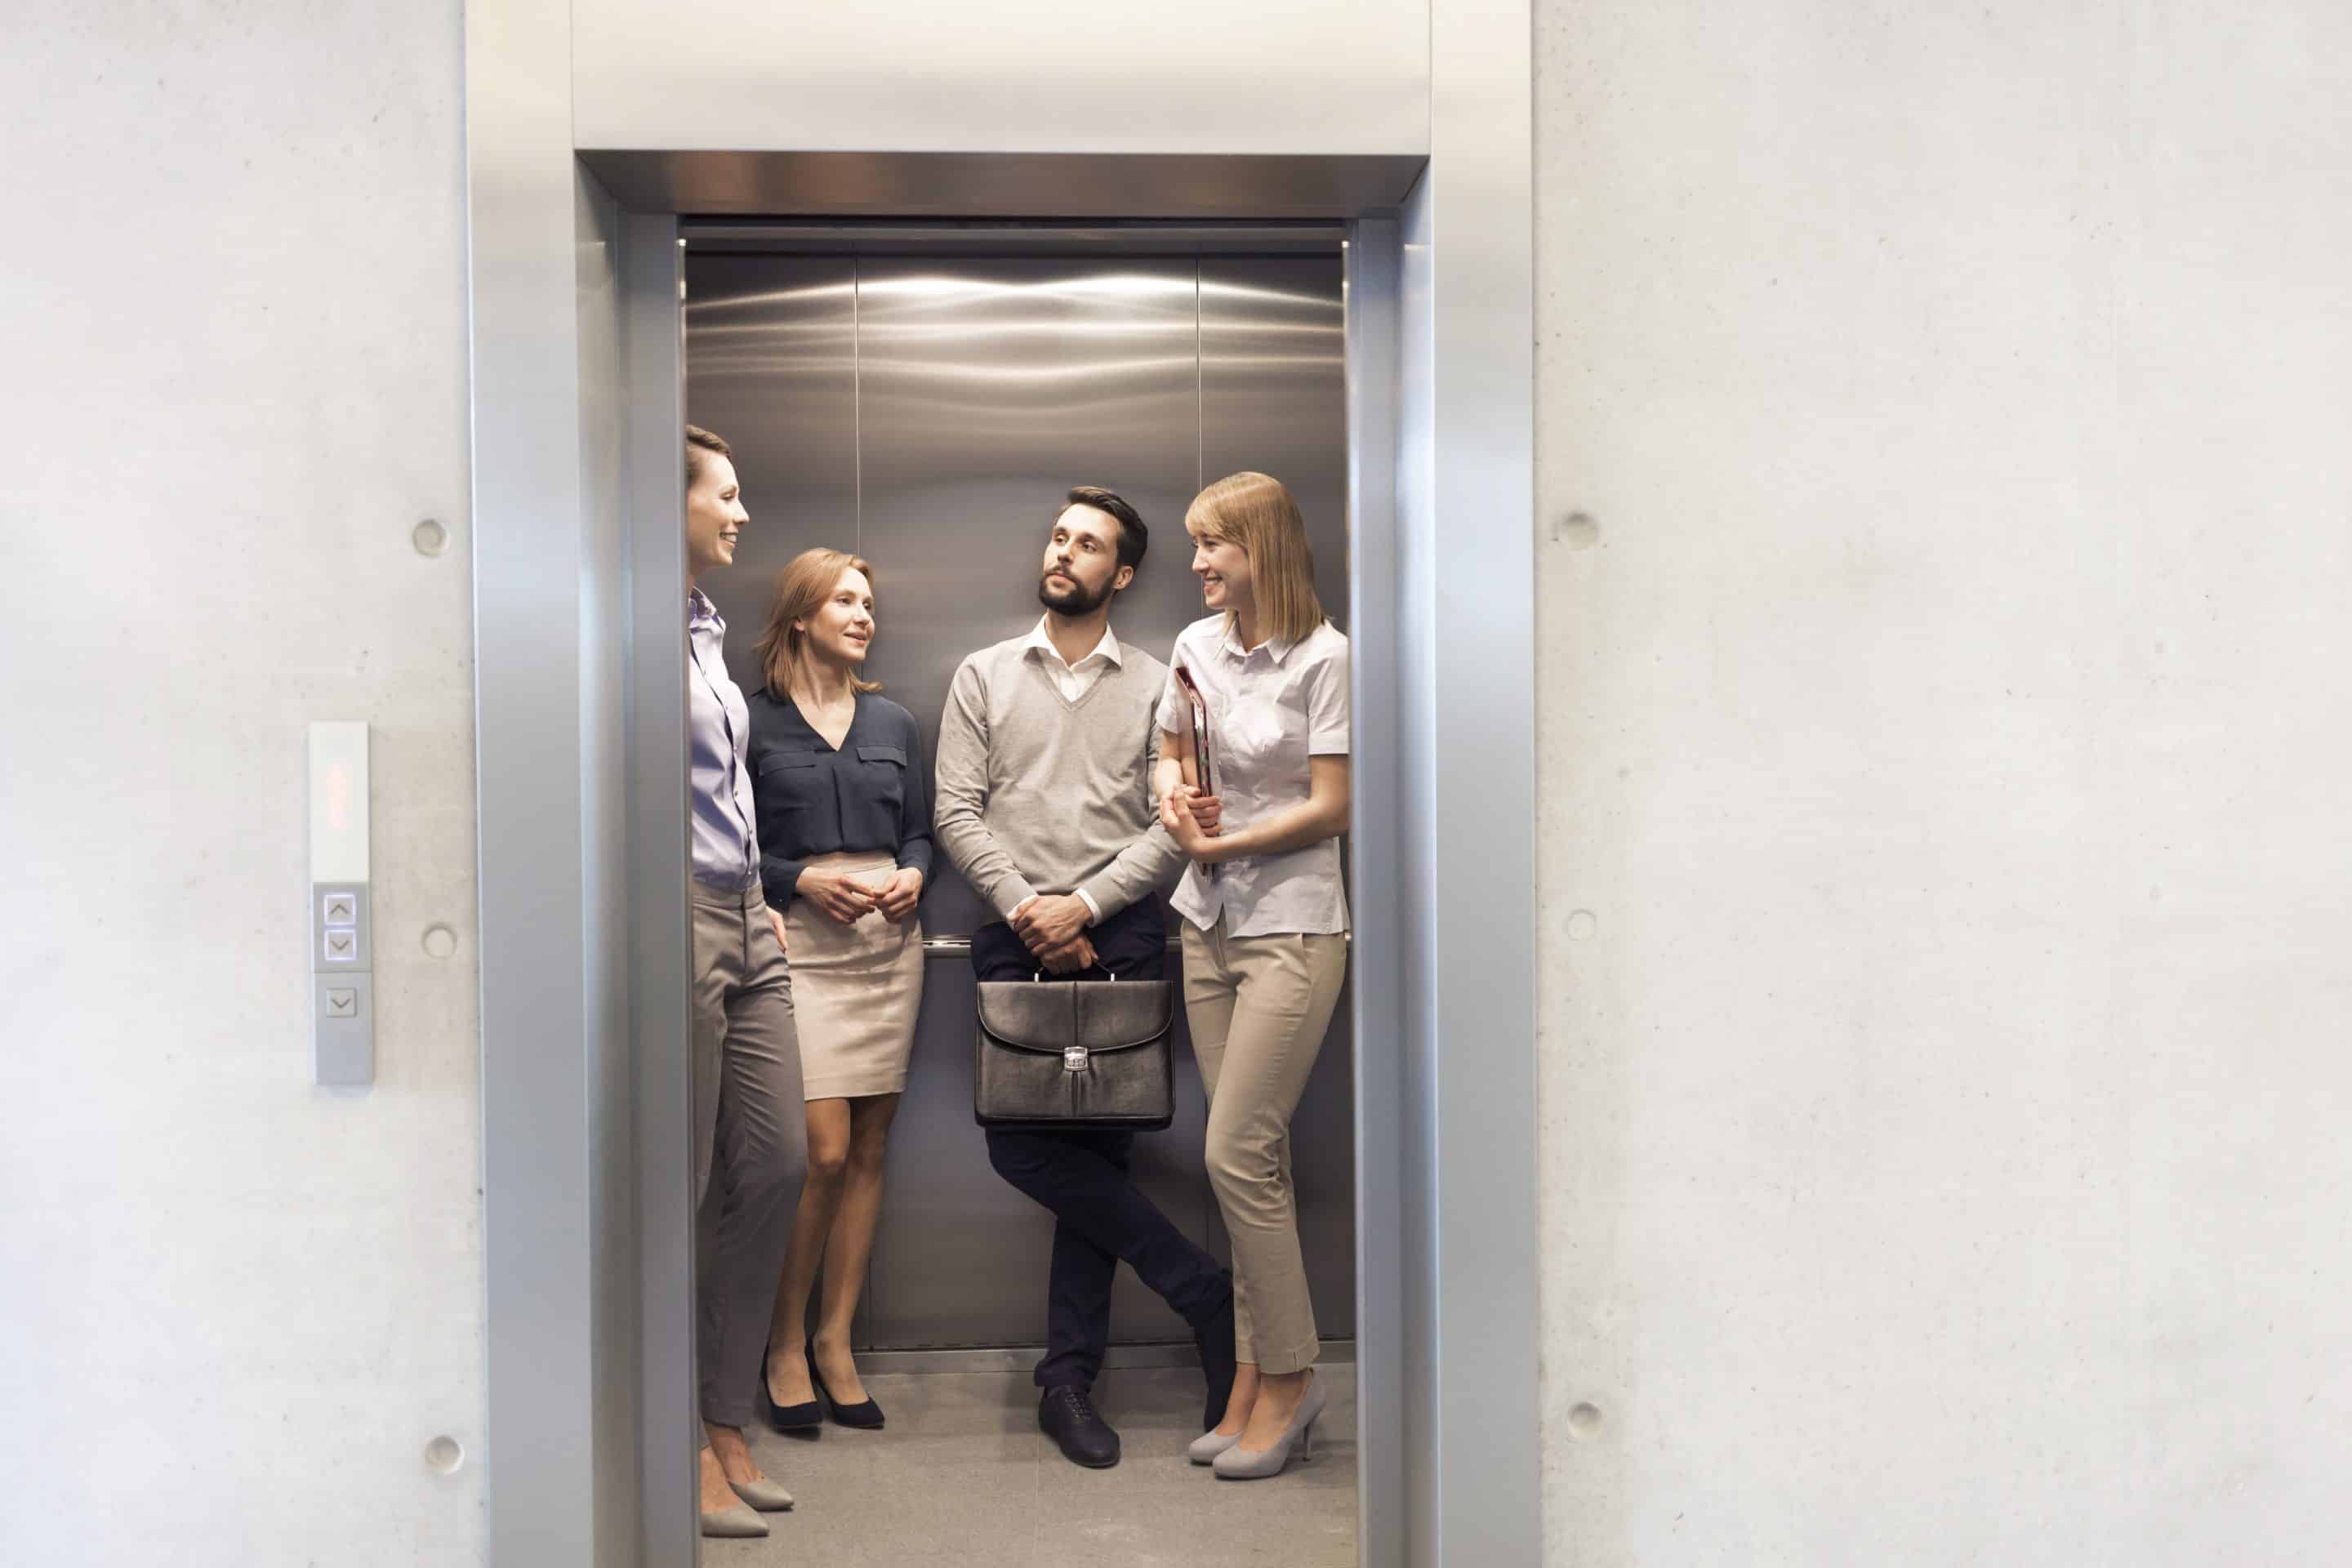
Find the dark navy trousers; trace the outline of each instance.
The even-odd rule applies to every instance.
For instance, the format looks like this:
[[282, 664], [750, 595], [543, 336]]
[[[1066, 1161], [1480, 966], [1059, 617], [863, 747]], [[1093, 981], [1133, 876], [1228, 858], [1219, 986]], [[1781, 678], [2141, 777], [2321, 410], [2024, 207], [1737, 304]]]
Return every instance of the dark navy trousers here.
[[[1034, 1373], [1037, 1385], [1092, 1387], [1108, 1343], [1113, 1281], [1122, 1259], [1189, 1324], [1197, 1327], [1216, 1318], [1232, 1300], [1229, 1271], [1182, 1233], [1134, 1183], [1129, 1171], [1134, 1133], [1123, 1131], [991, 1131], [986, 1133], [991, 1163], [1001, 1176], [1055, 1215], [1048, 1298], [1046, 1353]], [[1159, 980], [1165, 974], [1165, 906], [1153, 896], [1088, 929], [1098, 959], [1095, 968], [1048, 979]], [[994, 922], [973, 933], [971, 956], [980, 981], [1031, 980], [1040, 967], [1008, 925]]]

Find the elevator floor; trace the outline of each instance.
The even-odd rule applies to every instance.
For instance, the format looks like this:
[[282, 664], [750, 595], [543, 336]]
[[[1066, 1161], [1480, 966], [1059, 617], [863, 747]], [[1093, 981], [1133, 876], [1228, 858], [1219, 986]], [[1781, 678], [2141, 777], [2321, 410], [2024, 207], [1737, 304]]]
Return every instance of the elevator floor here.
[[1194, 1369], [1118, 1369], [1104, 1373], [1096, 1403], [1123, 1438], [1122, 1463], [1104, 1471], [1073, 1467], [1035, 1427], [1035, 1393], [1025, 1374], [926, 1373], [873, 1375], [865, 1380], [888, 1416], [886, 1430], [872, 1434], [827, 1426], [817, 1438], [785, 1436], [762, 1428], [752, 1436], [759, 1462], [795, 1495], [795, 1511], [767, 1516], [772, 1533], [763, 1541], [704, 1541], [702, 1563], [715, 1568], [790, 1563], [795, 1568], [1029, 1568], [1045, 1563], [1132, 1568], [1356, 1568], [1356, 1435], [1352, 1366], [1338, 1363], [1312, 1460], [1266, 1482], [1222, 1482], [1185, 1459], [1184, 1447], [1198, 1432], [1202, 1385]]

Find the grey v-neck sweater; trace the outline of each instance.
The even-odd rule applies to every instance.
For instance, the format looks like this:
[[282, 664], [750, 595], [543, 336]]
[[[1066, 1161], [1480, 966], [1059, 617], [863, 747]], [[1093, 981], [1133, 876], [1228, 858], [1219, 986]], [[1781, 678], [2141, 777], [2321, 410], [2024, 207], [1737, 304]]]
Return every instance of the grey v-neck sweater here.
[[1105, 917], [1173, 882], [1184, 858], [1159, 824], [1150, 784], [1160, 742], [1154, 715], [1166, 679], [1166, 666], [1132, 645], [1120, 643], [1121, 664], [1107, 668], [1077, 704], [1066, 702], [1039, 658], [1017, 637], [973, 653], [957, 669], [943, 711], [937, 751], [935, 823], [939, 843], [974, 889], [1004, 919], [1031, 895], [1085, 891]]

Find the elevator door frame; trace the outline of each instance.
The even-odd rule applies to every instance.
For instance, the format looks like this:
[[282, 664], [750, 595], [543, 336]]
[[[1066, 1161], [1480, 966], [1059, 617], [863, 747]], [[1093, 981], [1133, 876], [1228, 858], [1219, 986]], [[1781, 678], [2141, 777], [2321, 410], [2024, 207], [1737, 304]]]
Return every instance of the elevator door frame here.
[[[582, 152], [573, 145], [563, 11], [515, 0], [468, 4], [467, 96], [481, 976], [488, 1552], [495, 1567], [693, 1562], [693, 1390], [685, 1075], [646, 1044], [683, 1037], [686, 952], [678, 251], [678, 217], [775, 210], [818, 216], [1343, 218], [1350, 221], [1349, 346], [1357, 756], [1356, 784], [1360, 1562], [1364, 1568], [1538, 1562], [1533, 979], [1532, 289], [1525, 11], [1433, 4], [1431, 145], [1408, 156], [1270, 157]], [[628, 209], [598, 180], [634, 159]]]
[[[1436, 553], [1400, 536], [1398, 487], [1416, 473], [1406, 375], [1411, 217], [1374, 212], [1349, 219], [1346, 266], [1349, 491], [1356, 754], [1396, 763], [1358, 767], [1351, 870], [1358, 910], [1355, 952], [1357, 1343], [1360, 1559], [1363, 1568], [1461, 1560], [1436, 1540], [1412, 1541], [1404, 1517], [1409, 1488], [1432, 1483], [1460, 1440], [1450, 1442], [1437, 1405], [1450, 1391], [1415, 1381], [1463, 1358], [1407, 1342], [1415, 1310], [1433, 1321], [1458, 1291], [1481, 1284], [1462, 1267], [1441, 1280], [1435, 1264], [1454, 1224], [1429, 1208], [1447, 1150], [1407, 1131], [1409, 1079], [1427, 1083], [1435, 1063], [1408, 1064], [1402, 1043], [1423, 940], [1399, 913], [1414, 856], [1406, 800], [1421, 761], [1425, 786], [1443, 796], [1442, 772], [1400, 681], [1400, 647], [1410, 642], [1415, 555], [1428, 573]], [[607, 1328], [591, 1358], [634, 1370], [629, 1455], [604, 1457], [594, 1468], [635, 1497], [597, 1500], [637, 1549], [620, 1551], [600, 1525], [597, 1562], [693, 1562], [692, 1449], [699, 1436], [693, 1395], [687, 1074], [682, 1055], [665, 1056], [686, 1039], [684, 717], [683, 663], [682, 457], [674, 433], [684, 421], [684, 356], [677, 304], [684, 274], [677, 214], [625, 213], [590, 181], [583, 197], [608, 205], [618, 260], [617, 398], [626, 559], [588, 563], [607, 604], [625, 605], [628, 836], [625, 853], [605, 867], [606, 885], [625, 889], [632, 1081], [634, 1325]], [[483, 892], [486, 952], [501, 891], [486, 873]], [[583, 406], [599, 399], [583, 348]], [[595, 479], [583, 460], [583, 508], [593, 510]], [[492, 778], [484, 773], [485, 834], [490, 832]], [[486, 1142], [499, 1140], [499, 1117], [486, 1113]], [[509, 812], [529, 808], [511, 788], [499, 800]], [[1532, 1336], [1516, 1367], [1532, 1378]], [[1530, 1254], [1535, 1237], [1524, 1230], [1507, 1242]], [[1532, 1159], [1520, 1189], [1532, 1207]], [[1480, 1225], [1497, 1244], [1510, 1233]]]

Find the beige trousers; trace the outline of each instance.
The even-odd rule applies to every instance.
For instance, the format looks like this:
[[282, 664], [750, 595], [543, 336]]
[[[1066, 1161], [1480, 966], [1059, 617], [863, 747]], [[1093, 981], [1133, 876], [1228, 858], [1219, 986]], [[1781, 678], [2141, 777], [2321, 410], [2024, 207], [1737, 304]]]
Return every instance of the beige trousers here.
[[1192, 1044], [1209, 1099], [1205, 1162], [1233, 1246], [1237, 1359], [1275, 1374], [1301, 1371], [1317, 1361], [1319, 1342], [1297, 1235], [1288, 1126], [1324, 1041], [1347, 967], [1347, 941], [1343, 935], [1278, 934], [1244, 938], [1229, 936], [1222, 919], [1207, 932], [1185, 921], [1182, 930], [1184, 996]]

